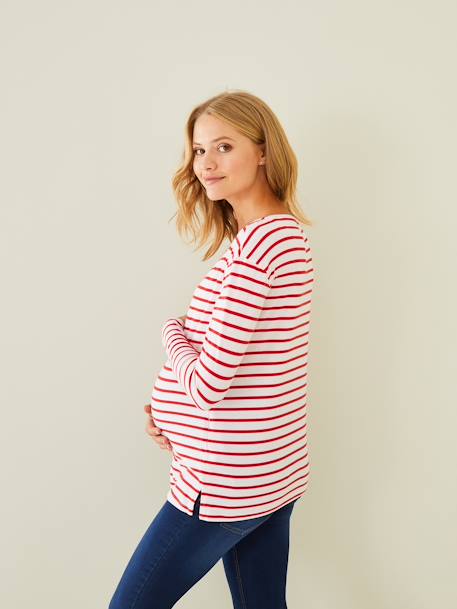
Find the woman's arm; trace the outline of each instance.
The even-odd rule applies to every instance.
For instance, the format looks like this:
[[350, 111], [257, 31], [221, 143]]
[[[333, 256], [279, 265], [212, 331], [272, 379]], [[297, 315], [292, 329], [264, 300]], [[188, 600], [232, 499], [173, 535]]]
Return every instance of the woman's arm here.
[[208, 410], [215, 407], [224, 399], [241, 362], [248, 349], [271, 288], [266, 271], [254, 262], [243, 258], [238, 258], [233, 261], [231, 268], [222, 283], [221, 291], [216, 300], [200, 354], [188, 340], [183, 329], [184, 320], [180, 318], [170, 318], [166, 320], [162, 329], [162, 341], [170, 361], [174, 373], [188, 396], [198, 408]]

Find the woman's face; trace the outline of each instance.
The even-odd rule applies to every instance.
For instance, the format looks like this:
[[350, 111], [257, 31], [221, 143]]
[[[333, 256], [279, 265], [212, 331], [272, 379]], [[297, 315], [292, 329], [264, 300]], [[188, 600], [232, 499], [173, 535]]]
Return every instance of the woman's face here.
[[[225, 199], [230, 202], [241, 200], [249, 195], [259, 176], [259, 165], [264, 165], [264, 159], [261, 147], [257, 145], [230, 125], [211, 115], [203, 114], [196, 121], [194, 126], [193, 141], [194, 158], [193, 165], [194, 172], [206, 190], [207, 196], [211, 201]], [[207, 180], [212, 177], [223, 178], [212, 182]]]

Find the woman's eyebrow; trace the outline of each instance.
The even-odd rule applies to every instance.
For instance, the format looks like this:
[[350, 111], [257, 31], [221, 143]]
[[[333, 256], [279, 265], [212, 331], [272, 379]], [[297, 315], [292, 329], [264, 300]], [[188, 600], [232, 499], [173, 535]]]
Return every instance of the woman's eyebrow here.
[[[233, 141], [235, 141], [234, 139], [227, 136], [222, 136], [217, 138], [213, 140], [212, 141], [212, 142], [216, 142], [222, 139], [229, 139]], [[197, 142], [193, 142], [194, 145], [201, 145], [201, 144]]]

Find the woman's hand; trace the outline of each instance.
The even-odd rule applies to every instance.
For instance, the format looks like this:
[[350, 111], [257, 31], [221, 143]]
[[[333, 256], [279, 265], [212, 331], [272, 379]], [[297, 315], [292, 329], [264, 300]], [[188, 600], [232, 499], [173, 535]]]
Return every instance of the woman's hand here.
[[155, 423], [151, 413], [151, 405], [147, 403], [144, 407], [144, 411], [148, 414], [148, 419], [145, 427], [146, 431], [153, 439], [162, 449], [166, 449], [172, 452], [172, 448], [168, 438], [167, 438], [161, 434], [161, 430], [155, 426]]
[[[145, 426], [145, 430], [162, 449], [166, 449], [172, 452], [172, 447], [170, 441], [166, 437], [161, 434], [161, 430], [156, 426], [153, 418], [151, 412], [151, 405], [147, 403], [144, 407], [144, 411], [148, 414], [148, 418]], [[179, 317], [185, 324], [186, 315]]]

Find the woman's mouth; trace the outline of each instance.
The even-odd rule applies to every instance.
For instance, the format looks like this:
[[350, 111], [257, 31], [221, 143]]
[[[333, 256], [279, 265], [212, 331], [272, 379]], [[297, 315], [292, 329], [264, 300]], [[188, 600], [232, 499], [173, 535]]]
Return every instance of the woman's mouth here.
[[222, 177], [218, 178], [210, 178], [205, 180], [205, 183], [209, 185], [213, 184], [223, 179], [225, 177]]

